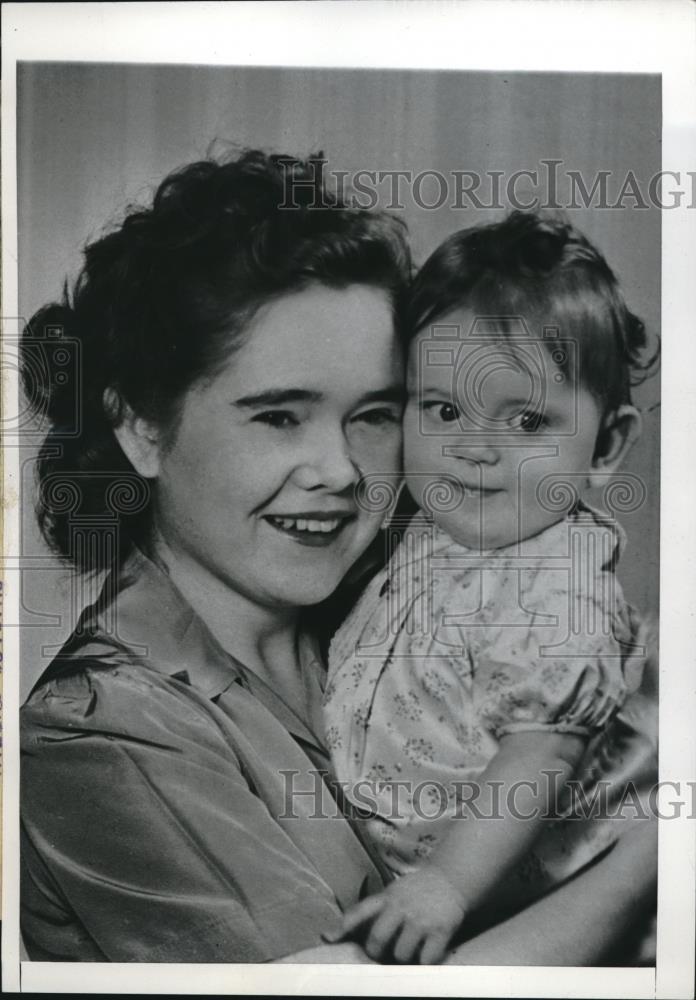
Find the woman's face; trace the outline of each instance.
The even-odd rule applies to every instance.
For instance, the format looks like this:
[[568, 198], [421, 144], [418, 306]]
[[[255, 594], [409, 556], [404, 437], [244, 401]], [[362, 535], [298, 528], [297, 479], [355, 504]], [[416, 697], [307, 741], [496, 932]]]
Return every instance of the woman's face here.
[[222, 582], [256, 604], [271, 607], [311, 605], [328, 596], [375, 535], [382, 515], [366, 512], [355, 505], [354, 488], [362, 474], [399, 472], [401, 456], [401, 419], [404, 376], [388, 297], [384, 291], [360, 284], [339, 290], [317, 285], [274, 301], [257, 313], [242, 347], [234, 352], [223, 371], [212, 380], [188, 392], [174, 442], [157, 454], [156, 511], [158, 529], [173, 554]]

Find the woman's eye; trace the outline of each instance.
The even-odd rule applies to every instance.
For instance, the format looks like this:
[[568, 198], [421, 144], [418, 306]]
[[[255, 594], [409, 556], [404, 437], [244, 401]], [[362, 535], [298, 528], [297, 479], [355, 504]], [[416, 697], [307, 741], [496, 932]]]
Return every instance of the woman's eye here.
[[511, 422], [511, 426], [529, 433], [533, 433], [537, 432], [549, 424], [544, 415], [536, 411], [524, 411], [515, 416]]
[[401, 412], [391, 408], [375, 408], [358, 414], [354, 419], [369, 426], [378, 427], [389, 424], [401, 423]]
[[443, 423], [449, 423], [459, 421], [461, 414], [459, 408], [453, 404], [449, 403], [436, 402], [426, 403], [426, 409], [430, 414], [434, 416]]
[[252, 422], [258, 422], [277, 429], [285, 429], [299, 424], [299, 420], [291, 411], [274, 410], [272, 411], [265, 411], [257, 414], [252, 418]]

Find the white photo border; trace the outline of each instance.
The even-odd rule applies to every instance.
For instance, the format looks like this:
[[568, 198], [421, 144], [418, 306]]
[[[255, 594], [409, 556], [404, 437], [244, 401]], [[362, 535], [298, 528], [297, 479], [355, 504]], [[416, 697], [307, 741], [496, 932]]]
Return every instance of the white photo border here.
[[[3, 316], [19, 316], [17, 278], [16, 69], [18, 60], [319, 67], [647, 73], [661, 74], [663, 94], [663, 168], [684, 171], [696, 164], [696, 125], [692, 95], [696, 92], [696, 8], [686, 0], [603, 0], [598, 4], [573, 0], [471, 0], [467, 2], [312, 2], [3, 4], [2, 198]], [[325, 966], [21, 963], [19, 954], [18, 771], [18, 629], [10, 629], [4, 637], [3, 941], [3, 987], [5, 991], [142, 993], [527, 997], [694, 997], [696, 825], [687, 818], [660, 822], [657, 969], [582, 968]], [[661, 512], [661, 555], [660, 780], [693, 781], [696, 756], [696, 690], [694, 670], [696, 583], [689, 556], [696, 551], [693, 499], [696, 495], [694, 377], [696, 370], [696, 338], [688, 334], [696, 312], [696, 211], [685, 206], [663, 212], [662, 305], [663, 361]], [[4, 527], [5, 566], [17, 555], [19, 509], [6, 501]], [[5, 498], [17, 496], [16, 448], [4, 454]], [[14, 574], [6, 574], [5, 603], [10, 621], [18, 621], [19, 598]], [[18, 384], [3, 379], [4, 413], [16, 412]]]

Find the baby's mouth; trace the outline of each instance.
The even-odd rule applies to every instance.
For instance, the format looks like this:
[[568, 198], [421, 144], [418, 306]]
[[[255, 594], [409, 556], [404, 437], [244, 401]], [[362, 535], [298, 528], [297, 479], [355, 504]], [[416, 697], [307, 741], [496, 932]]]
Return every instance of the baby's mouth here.
[[488, 497], [503, 492], [503, 490], [499, 488], [493, 488], [478, 486], [472, 486], [464, 484], [460, 484], [465, 498], [475, 498]]

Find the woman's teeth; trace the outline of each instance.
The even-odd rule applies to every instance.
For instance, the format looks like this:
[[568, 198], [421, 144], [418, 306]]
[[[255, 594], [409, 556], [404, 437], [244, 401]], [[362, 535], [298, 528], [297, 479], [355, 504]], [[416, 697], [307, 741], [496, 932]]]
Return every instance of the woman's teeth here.
[[303, 531], [317, 533], [330, 533], [338, 528], [341, 522], [340, 518], [336, 518], [328, 520], [323, 520], [296, 518], [269, 517], [269, 519], [277, 526], [285, 530]]

